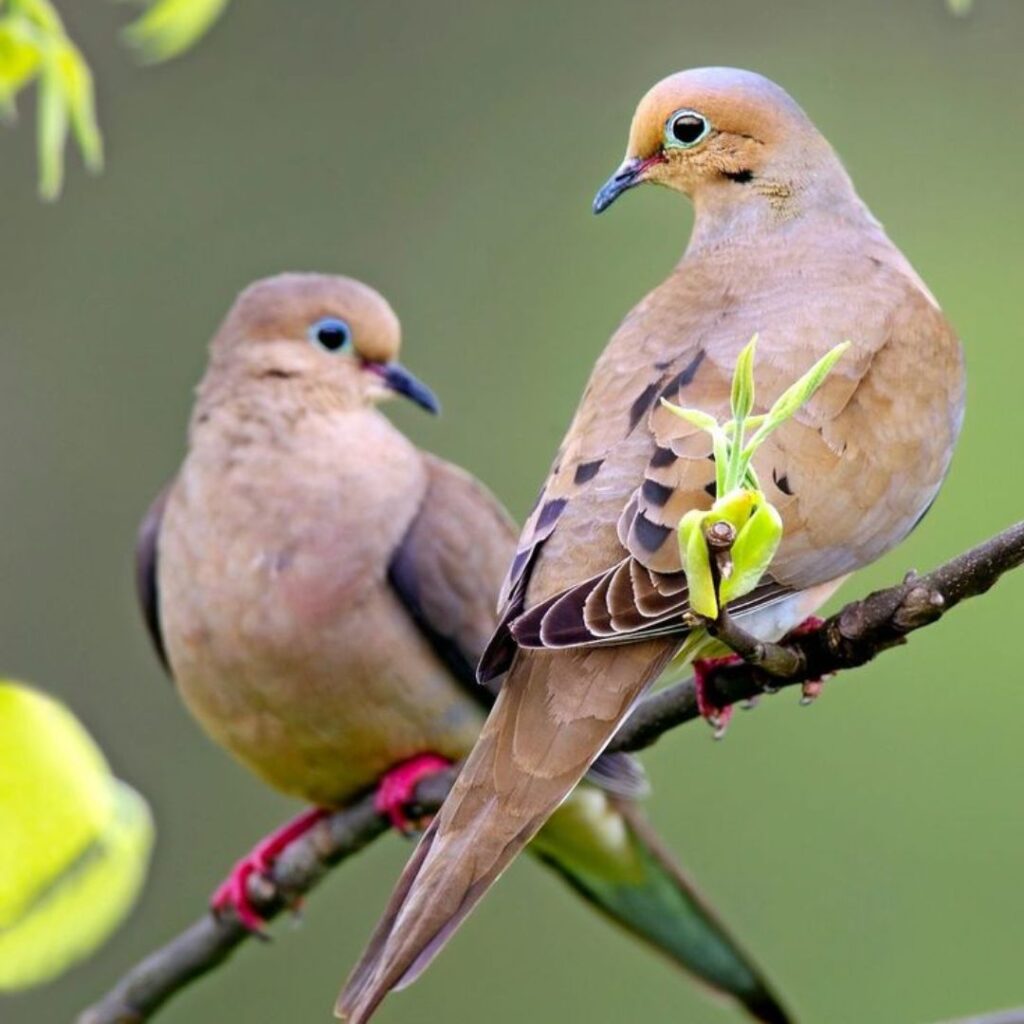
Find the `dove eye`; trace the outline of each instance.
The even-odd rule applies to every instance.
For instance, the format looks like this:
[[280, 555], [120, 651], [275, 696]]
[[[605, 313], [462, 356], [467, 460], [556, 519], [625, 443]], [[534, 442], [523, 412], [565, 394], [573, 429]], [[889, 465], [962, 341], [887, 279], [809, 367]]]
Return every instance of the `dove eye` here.
[[677, 148], [690, 148], [704, 139], [709, 132], [711, 127], [709, 122], [700, 114], [691, 110], [685, 109], [675, 112], [669, 119], [665, 128], [666, 143], [670, 146]]
[[309, 332], [311, 341], [319, 347], [331, 353], [336, 353], [348, 347], [351, 341], [351, 329], [345, 321], [334, 317], [325, 317], [315, 322], [310, 328]]

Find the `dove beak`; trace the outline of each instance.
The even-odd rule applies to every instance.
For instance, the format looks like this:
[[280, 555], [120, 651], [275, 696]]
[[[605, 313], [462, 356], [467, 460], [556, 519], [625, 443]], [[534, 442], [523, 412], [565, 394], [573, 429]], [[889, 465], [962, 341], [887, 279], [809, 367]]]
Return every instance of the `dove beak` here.
[[439, 401], [432, 391], [400, 363], [396, 362], [370, 363], [367, 367], [378, 375], [389, 390], [408, 399], [425, 410], [433, 414], [439, 414], [441, 407]]
[[664, 162], [664, 155], [660, 152], [649, 158], [634, 157], [626, 159], [612, 176], [598, 191], [593, 201], [593, 212], [598, 215], [608, 208], [621, 194], [646, 180], [647, 172], [652, 166]]

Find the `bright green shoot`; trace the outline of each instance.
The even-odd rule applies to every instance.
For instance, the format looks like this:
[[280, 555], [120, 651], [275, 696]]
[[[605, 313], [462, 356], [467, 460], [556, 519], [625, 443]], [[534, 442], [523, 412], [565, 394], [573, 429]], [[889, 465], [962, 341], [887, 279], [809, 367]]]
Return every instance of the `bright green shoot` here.
[[[755, 404], [754, 365], [757, 334], [739, 353], [732, 382], [731, 399], [732, 420], [721, 424], [712, 416], [699, 410], [683, 408], [662, 400], [667, 409], [711, 435], [716, 471], [716, 499], [710, 510], [692, 510], [682, 518], [678, 530], [681, 558], [687, 577], [691, 610], [699, 615], [713, 620], [728, 602], [753, 590], [769, 566], [782, 538], [782, 519], [764, 495], [751, 461], [765, 440], [813, 396], [850, 343], [837, 345], [780, 395], [766, 414], [752, 415]], [[714, 556], [708, 546], [706, 530], [716, 523], [728, 522], [734, 539], [725, 555]]]

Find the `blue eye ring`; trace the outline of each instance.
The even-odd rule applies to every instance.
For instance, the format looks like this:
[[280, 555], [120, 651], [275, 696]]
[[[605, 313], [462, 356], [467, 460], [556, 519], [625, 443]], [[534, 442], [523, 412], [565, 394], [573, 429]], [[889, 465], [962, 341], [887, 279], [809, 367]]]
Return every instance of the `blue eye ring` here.
[[309, 327], [309, 336], [312, 343], [330, 353], [335, 354], [349, 348], [351, 344], [352, 332], [347, 322], [336, 317], [322, 317]]
[[698, 112], [688, 108], [681, 108], [673, 113], [666, 121], [664, 135], [666, 146], [671, 148], [688, 149], [697, 145], [707, 137], [711, 130], [711, 125], [707, 118]]

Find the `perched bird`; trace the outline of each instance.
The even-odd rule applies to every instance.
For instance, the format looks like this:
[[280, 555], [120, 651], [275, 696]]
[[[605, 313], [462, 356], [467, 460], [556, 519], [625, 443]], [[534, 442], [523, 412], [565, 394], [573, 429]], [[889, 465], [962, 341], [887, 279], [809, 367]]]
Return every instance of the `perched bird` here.
[[785, 524], [782, 545], [761, 585], [732, 609], [749, 631], [776, 638], [811, 614], [849, 573], [879, 557], [905, 537], [926, 512], [944, 478], [962, 419], [964, 383], [960, 344], [929, 291], [862, 202], [832, 148], [786, 91], [758, 74], [724, 67], [674, 73], [644, 95], [632, 121], [625, 160], [594, 200], [599, 213], [632, 187], [651, 181], [690, 197], [696, 219], [686, 253], [670, 275], [629, 313], [598, 360], [533, 514], [526, 524], [504, 588], [502, 622], [481, 664], [482, 678], [508, 671], [497, 702], [453, 790], [410, 860], [387, 910], [339, 1000], [338, 1015], [362, 1024], [391, 988], [409, 983], [422, 971], [489, 887], [571, 791], [670, 658], [703, 653], [683, 618], [687, 597], [675, 532], [686, 511], [710, 506], [714, 475], [709, 437], [659, 404], [660, 397], [728, 420], [730, 381], [738, 352], [755, 332], [760, 334], [756, 389], [765, 407], [830, 348], [847, 339], [853, 343], [812, 401], [760, 448], [754, 464]]
[[[384, 298], [356, 280], [321, 275], [288, 274], [255, 283], [242, 293], [212, 341], [209, 367], [199, 387], [184, 464], [142, 525], [138, 553], [138, 587], [152, 637], [188, 706], [209, 734], [272, 786], [320, 808], [335, 808], [376, 787], [378, 808], [399, 825], [419, 778], [469, 753], [495, 692], [476, 683], [475, 666], [497, 622], [496, 601], [506, 565], [514, 552], [516, 531], [499, 503], [467, 473], [418, 449], [377, 410], [377, 403], [397, 392], [436, 412], [434, 396], [398, 363], [400, 324]], [[636, 769], [624, 754], [606, 758], [538, 836], [533, 850], [603, 912], [766, 1022], [785, 1022], [786, 1015], [760, 975], [667, 856], [627, 794], [636, 787]], [[313, 810], [260, 843], [213, 897], [215, 910], [230, 907], [253, 929], [262, 924], [245, 897], [247, 876], [266, 869], [285, 844], [315, 824], [322, 811]]]

